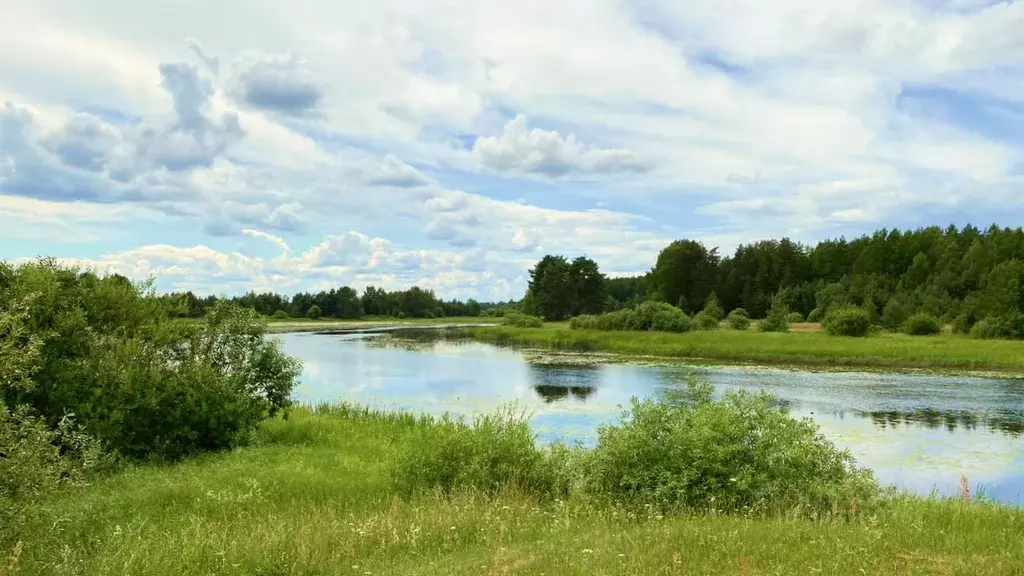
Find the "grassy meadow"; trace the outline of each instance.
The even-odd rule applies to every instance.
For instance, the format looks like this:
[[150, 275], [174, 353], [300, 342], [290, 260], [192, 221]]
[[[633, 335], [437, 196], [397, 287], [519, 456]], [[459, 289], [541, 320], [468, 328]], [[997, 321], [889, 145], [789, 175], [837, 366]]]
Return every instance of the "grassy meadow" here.
[[511, 488], [494, 492], [476, 489], [398, 496], [393, 483], [394, 469], [432, 423], [415, 417], [336, 407], [317, 410], [293, 409], [288, 417], [269, 420], [258, 430], [258, 444], [226, 453], [202, 455], [176, 464], [137, 465], [84, 487], [60, 491], [33, 505], [17, 528], [20, 542], [3, 554], [0, 575], [264, 575], [484, 575], [488, 574], [573, 575], [636, 574], [915, 574], [972, 575], [1020, 574], [1024, 563], [1024, 511], [962, 498], [945, 500], [892, 497], [854, 516], [812, 520], [796, 515], [661, 514], [651, 508], [623, 508], [577, 498], [543, 499]]
[[531, 346], [584, 351], [596, 351], [697, 361], [794, 366], [830, 369], [915, 369], [1024, 374], [1024, 342], [1008, 340], [984, 340], [946, 333], [936, 336], [910, 336], [892, 333], [881, 333], [861, 338], [833, 336], [822, 332], [817, 324], [796, 324], [788, 333], [766, 333], [755, 330], [740, 331], [727, 329], [681, 333], [622, 331], [570, 330], [567, 323], [547, 323], [543, 328], [518, 328], [505, 326], [481, 327], [472, 330], [474, 339], [497, 344]]

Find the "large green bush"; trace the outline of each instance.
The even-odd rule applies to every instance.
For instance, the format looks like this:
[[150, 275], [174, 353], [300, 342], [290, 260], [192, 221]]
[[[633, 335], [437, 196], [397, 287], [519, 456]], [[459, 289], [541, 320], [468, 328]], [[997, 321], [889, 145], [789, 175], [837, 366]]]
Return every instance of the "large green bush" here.
[[1013, 313], [1004, 315], [987, 317], [974, 324], [970, 332], [972, 337], [982, 339], [1020, 339], [1024, 338], [1024, 314], [1018, 313]]
[[322, 310], [318, 305], [314, 304], [307, 310], [306, 316], [311, 320], [317, 320], [321, 318], [322, 314]]
[[276, 310], [272, 316], [275, 320], [286, 320], [292, 318], [287, 311], [283, 310]]
[[703, 310], [696, 314], [693, 319], [694, 324], [701, 330], [715, 330], [719, 328], [719, 319], [715, 318], [713, 314], [709, 313], [707, 310]]
[[619, 425], [601, 425], [598, 443], [585, 461], [585, 483], [590, 495], [626, 504], [652, 505], [664, 510], [682, 509], [750, 512], [788, 510], [801, 506], [824, 512], [837, 503], [848, 508], [851, 500], [865, 501], [877, 493], [878, 487], [870, 472], [856, 467], [852, 456], [829, 442], [809, 419], [795, 420], [768, 395], [731, 391], [718, 401], [712, 398], [710, 383], [690, 381], [687, 391], [661, 399], [635, 400]]
[[789, 313], [787, 317], [787, 321], [791, 324], [796, 323], [802, 323], [805, 321], [805, 317], [799, 312], [794, 312]]
[[837, 307], [829, 310], [822, 324], [826, 332], [833, 335], [840, 336], [863, 337], [869, 333], [871, 326], [871, 321], [868, 312], [861, 308], [855, 307]]
[[777, 294], [773, 299], [772, 304], [765, 319], [760, 321], [758, 325], [758, 329], [763, 332], [789, 332], [789, 311], [782, 298]]
[[687, 332], [694, 329], [693, 320], [679, 309], [666, 303], [647, 301], [634, 308], [621, 310], [598, 315], [583, 315], [575, 317], [570, 321], [570, 328], [580, 330], [622, 331], [624, 330], [641, 331]]
[[46, 259], [10, 269], [0, 290], [0, 310], [23, 309], [22, 337], [37, 340], [39, 349], [24, 385], [3, 381], [0, 396], [7, 407], [28, 406], [53, 429], [71, 412], [77, 424], [107, 447], [126, 456], [174, 458], [197, 451], [227, 448], [243, 443], [261, 420], [289, 403], [293, 383], [301, 368], [298, 362], [281, 353], [278, 343], [265, 339], [265, 320], [252, 310], [223, 303], [214, 308], [200, 324], [172, 322], [165, 307], [146, 286], [137, 286], [119, 275], [102, 277]]
[[508, 312], [503, 317], [501, 322], [503, 325], [521, 328], [538, 328], [543, 326], [543, 320], [539, 317], [516, 312]]
[[732, 329], [744, 331], [749, 329], [751, 322], [748, 314], [746, 310], [742, 308], [737, 308], [730, 312], [727, 318], [727, 322]]
[[909, 317], [903, 324], [902, 328], [905, 333], [912, 336], [923, 335], [938, 335], [941, 331], [941, 325], [938, 319], [926, 312], [922, 312]]

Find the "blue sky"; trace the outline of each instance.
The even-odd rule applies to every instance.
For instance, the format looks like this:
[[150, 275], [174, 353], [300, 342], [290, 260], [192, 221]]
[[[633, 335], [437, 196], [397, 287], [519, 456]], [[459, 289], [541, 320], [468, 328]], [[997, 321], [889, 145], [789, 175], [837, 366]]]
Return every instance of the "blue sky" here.
[[298, 0], [289, 3], [93, 0], [7, 0], [0, 9], [0, 258], [15, 260], [46, 255], [139, 278], [156, 277], [160, 288], [225, 294], [263, 288], [287, 293], [340, 285], [432, 288], [445, 297], [518, 298], [525, 289], [526, 270], [544, 253], [588, 254], [612, 275], [642, 272], [652, 265], [659, 249], [676, 237], [695, 238], [730, 252], [737, 244], [782, 235], [806, 242], [893, 226], [1020, 224], [1024, 205], [1024, 3], [973, 0], [721, 1], [603, 0], [572, 2], [482, 0], [461, 6], [439, 1], [385, 0], [369, 3]]

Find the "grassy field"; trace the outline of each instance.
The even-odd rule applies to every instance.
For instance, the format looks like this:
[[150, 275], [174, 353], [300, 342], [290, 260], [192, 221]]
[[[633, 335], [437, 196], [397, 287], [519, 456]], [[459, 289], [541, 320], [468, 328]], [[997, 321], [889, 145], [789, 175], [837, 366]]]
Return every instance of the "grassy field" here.
[[356, 575], [525, 574], [535, 575], [676, 574], [915, 574], [972, 575], [1020, 574], [1024, 563], [1024, 511], [970, 500], [895, 499], [856, 520], [813, 521], [783, 517], [766, 519], [738, 516], [668, 516], [630, 513], [574, 501], [541, 503], [514, 491], [492, 495], [466, 491], [447, 498], [430, 495], [405, 500], [395, 497], [389, 479], [399, 451], [410, 443], [417, 419], [334, 409], [319, 415], [303, 409], [263, 425], [260, 445], [225, 454], [205, 456], [174, 465], [136, 467], [82, 489], [61, 493], [36, 505], [18, 531], [22, 543], [0, 555], [0, 574], [161, 575], [215, 574], [256, 576], [352, 574]]
[[724, 329], [677, 334], [660, 332], [613, 332], [569, 330], [567, 323], [550, 323], [541, 329], [519, 329], [501, 326], [476, 328], [472, 331], [474, 339], [500, 344], [521, 345], [587, 351], [598, 351], [699, 361], [769, 365], [784, 365], [839, 369], [917, 369], [992, 372], [1024, 375], [1024, 342], [1000, 340], [980, 340], [953, 334], [925, 337], [886, 333], [860, 338], [832, 336], [814, 329], [812, 325], [801, 325], [800, 330], [787, 333], [767, 333]]

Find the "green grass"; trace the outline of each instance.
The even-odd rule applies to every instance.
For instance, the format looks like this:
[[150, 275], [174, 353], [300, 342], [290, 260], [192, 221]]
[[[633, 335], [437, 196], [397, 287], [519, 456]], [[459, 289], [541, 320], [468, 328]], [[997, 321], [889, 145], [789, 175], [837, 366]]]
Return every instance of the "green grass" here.
[[724, 329], [677, 334], [658, 332], [612, 332], [571, 330], [562, 322], [535, 329], [522, 329], [500, 326], [476, 328], [471, 331], [475, 339], [496, 344], [531, 346], [584, 351], [602, 351], [638, 356], [656, 356], [683, 360], [846, 369], [916, 369], [999, 372], [1017, 374], [1024, 373], [1024, 342], [1001, 340], [980, 340], [958, 335], [918, 336], [885, 333], [862, 338], [832, 336], [822, 332], [767, 333]]
[[261, 429], [262, 445], [170, 465], [136, 467], [81, 489], [60, 493], [34, 506], [28, 519], [17, 527], [22, 544], [12, 559], [0, 561], [0, 574], [264, 575], [391, 574], [544, 574], [548, 576], [606, 574], [952, 574], [974, 575], [1019, 574], [1024, 562], [1024, 511], [987, 503], [897, 498], [855, 521], [812, 521], [782, 516], [768, 519], [738, 516], [659, 516], [613, 509], [578, 501], [540, 502], [520, 493], [460, 492], [449, 498], [428, 494], [407, 500], [395, 498], [389, 479], [397, 458], [427, 422], [407, 415], [387, 415], [340, 407], [321, 411], [293, 410], [288, 420], [271, 420]]

